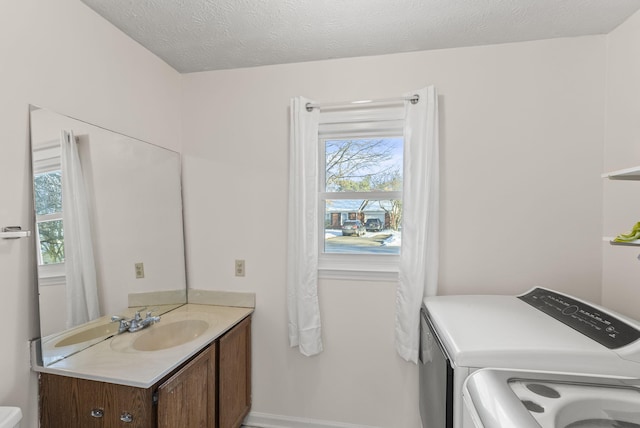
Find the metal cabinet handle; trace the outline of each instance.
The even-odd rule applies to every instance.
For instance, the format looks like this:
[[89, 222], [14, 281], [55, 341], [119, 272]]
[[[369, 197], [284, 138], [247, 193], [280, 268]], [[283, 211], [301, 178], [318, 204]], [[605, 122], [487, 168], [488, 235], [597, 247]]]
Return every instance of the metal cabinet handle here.
[[91, 412], [91, 416], [95, 418], [101, 418], [104, 416], [104, 412], [103, 409], [99, 409], [92, 409]]
[[121, 414], [120, 419], [122, 422], [131, 423], [133, 420], [133, 415], [127, 412], [125, 412]]

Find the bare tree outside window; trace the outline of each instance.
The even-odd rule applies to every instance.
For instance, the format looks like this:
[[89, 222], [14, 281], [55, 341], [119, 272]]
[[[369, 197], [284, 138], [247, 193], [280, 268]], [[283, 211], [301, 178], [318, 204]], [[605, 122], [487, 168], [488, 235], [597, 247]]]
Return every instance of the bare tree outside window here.
[[34, 194], [38, 234], [40, 246], [40, 264], [52, 264], [64, 262], [64, 238], [62, 216], [62, 188], [61, 173], [59, 170], [36, 175], [34, 182]]
[[397, 139], [357, 139], [353, 140], [326, 140], [326, 191], [333, 192], [353, 191], [358, 192], [383, 191], [402, 191], [402, 141]]

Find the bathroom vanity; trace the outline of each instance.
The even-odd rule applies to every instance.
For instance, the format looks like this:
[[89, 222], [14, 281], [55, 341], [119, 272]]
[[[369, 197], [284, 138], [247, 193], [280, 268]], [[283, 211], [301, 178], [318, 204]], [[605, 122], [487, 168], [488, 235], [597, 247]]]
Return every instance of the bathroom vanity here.
[[[35, 106], [30, 106], [30, 121], [36, 250], [38, 289], [38, 305], [41, 338], [32, 340], [32, 368], [39, 373], [41, 428], [178, 427], [239, 428], [251, 405], [251, 320], [256, 296], [216, 290], [187, 290], [183, 230], [180, 154], [90, 123]], [[68, 198], [62, 198], [62, 179], [66, 175], [83, 184]], [[88, 226], [76, 231], [73, 227], [63, 228], [63, 224]], [[83, 212], [77, 219], [64, 215]]]
[[[32, 341], [32, 367], [39, 375], [40, 426], [44, 428], [139, 427], [239, 427], [251, 405], [251, 320], [255, 299], [233, 293], [211, 291], [187, 290], [183, 232], [180, 154], [90, 123], [35, 106], [30, 106], [30, 118], [36, 251], [38, 286], [38, 305], [41, 337]], [[62, 178], [66, 175], [83, 184], [68, 198], [62, 198]], [[66, 225], [84, 225], [83, 229], [63, 228], [63, 220]], [[68, 216], [78, 212], [84, 214], [76, 219]]]
[[40, 379], [40, 427], [47, 428], [134, 427], [139, 428], [174, 427], [238, 428], [251, 407], [251, 316], [254, 309], [248, 308], [186, 304], [162, 316], [161, 321], [140, 332], [117, 335], [48, 366], [38, 368]]

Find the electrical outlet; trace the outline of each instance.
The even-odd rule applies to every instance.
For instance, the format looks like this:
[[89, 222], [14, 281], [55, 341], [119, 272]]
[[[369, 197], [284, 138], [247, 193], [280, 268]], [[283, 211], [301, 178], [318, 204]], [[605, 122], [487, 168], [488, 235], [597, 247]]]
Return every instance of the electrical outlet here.
[[145, 278], [144, 277], [144, 265], [141, 261], [140, 263], [135, 263], [135, 274], [137, 279]]
[[235, 276], [242, 277], [246, 276], [245, 275], [245, 260], [235, 260]]

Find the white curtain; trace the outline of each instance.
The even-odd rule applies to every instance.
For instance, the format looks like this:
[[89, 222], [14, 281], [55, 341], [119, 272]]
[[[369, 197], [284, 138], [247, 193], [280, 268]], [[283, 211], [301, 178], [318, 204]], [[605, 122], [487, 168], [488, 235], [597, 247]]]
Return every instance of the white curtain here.
[[405, 100], [405, 114], [404, 137], [405, 144], [404, 161], [402, 242], [399, 271], [399, 283], [396, 296], [396, 350], [405, 360], [417, 363], [419, 344], [420, 310], [423, 297], [436, 294], [438, 278], [439, 167], [438, 132], [438, 110], [436, 89], [432, 86], [406, 94], [407, 97], [417, 94], [420, 100], [415, 104]]
[[60, 137], [61, 149], [62, 181], [63, 215], [65, 258], [67, 313], [67, 326], [72, 327], [100, 317], [95, 264], [87, 198], [82, 169], [78, 151], [77, 143], [72, 131], [63, 130]]
[[319, 112], [317, 108], [310, 111], [306, 110], [306, 104], [313, 101], [300, 97], [291, 99], [290, 114], [289, 184], [288, 220], [287, 290], [289, 343], [291, 347], [298, 347], [300, 353], [306, 356], [311, 356], [322, 352], [321, 324], [317, 289], [318, 267], [318, 233], [319, 229], [318, 218], [318, 130]]

